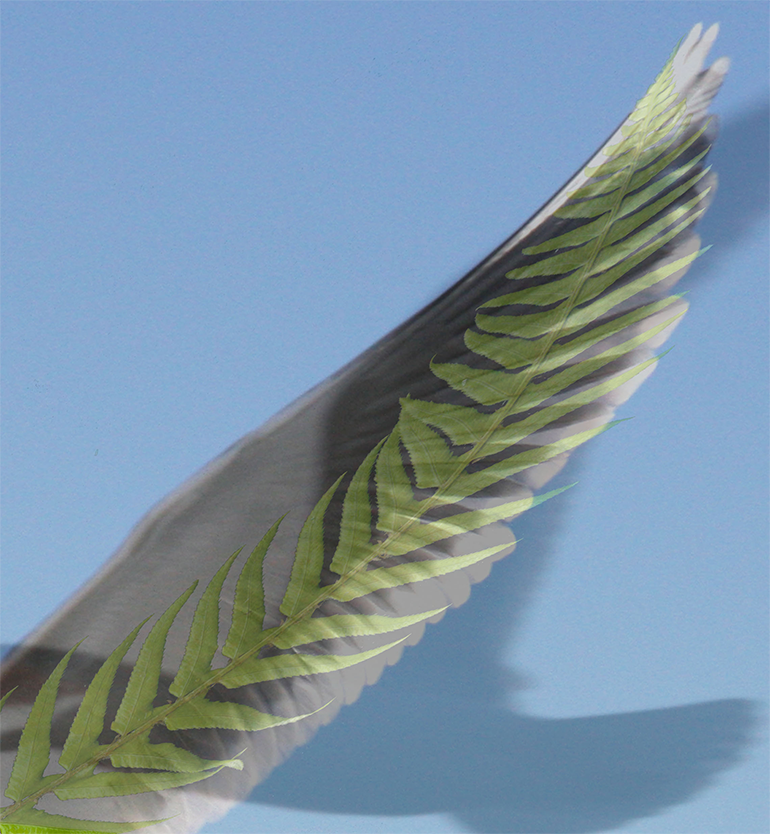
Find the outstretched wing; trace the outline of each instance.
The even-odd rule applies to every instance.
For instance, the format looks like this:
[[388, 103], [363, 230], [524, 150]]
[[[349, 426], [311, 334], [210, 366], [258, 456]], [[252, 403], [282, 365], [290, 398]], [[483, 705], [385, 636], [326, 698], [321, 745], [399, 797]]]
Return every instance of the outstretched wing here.
[[[443, 295], [253, 434], [246, 436], [152, 510], [95, 578], [38, 629], [4, 664], [4, 688], [20, 687], [9, 702], [2, 743], [12, 751], [18, 744], [22, 719], [42, 682], [74, 644], [89, 635], [62, 680], [51, 740], [61, 747], [82, 691], [100, 665], [139, 621], [166, 609], [197, 578], [207, 580], [234, 550], [253, 547], [277, 519], [287, 513], [261, 566], [265, 629], [278, 626], [302, 606], [305, 595], [345, 578], [348, 585], [316, 601], [311, 624], [334, 616], [439, 618], [444, 607], [463, 603], [471, 587], [516, 543], [507, 525], [562, 466], [571, 448], [601, 430], [654, 366], [654, 354], [687, 306], [671, 290], [700, 250], [692, 225], [704, 211], [716, 179], [703, 165], [713, 134], [706, 111], [728, 67], [724, 58], [703, 69], [717, 27], [702, 33], [699, 25], [687, 36], [648, 93], [598, 153], [516, 233]], [[373, 652], [355, 666], [268, 680], [242, 688], [241, 701], [269, 713], [288, 717], [315, 713], [302, 720], [263, 730], [255, 740], [236, 730], [174, 731], [173, 742], [222, 762], [245, 747], [245, 769], [177, 790], [102, 800], [104, 818], [145, 819], [181, 814], [164, 831], [194, 830], [243, 795], [340, 708], [423, 634], [424, 621], [406, 626], [368, 634], [326, 633], [285, 649], [309, 657], [339, 653]], [[306, 518], [324, 495], [317, 572], [308, 580], [298, 566], [297, 544]], [[182, 610], [167, 640], [161, 673], [168, 685], [182, 662], [193, 615]], [[221, 622], [230, 623], [237, 594], [231, 579], [222, 590]], [[78, 816], [77, 800], [50, 799], [39, 807]], [[362, 547], [375, 553], [362, 571]], [[432, 563], [420, 577], [407, 568]], [[122, 667], [127, 671], [137, 660], [129, 651]], [[451, 530], [437, 539], [431, 529]]]

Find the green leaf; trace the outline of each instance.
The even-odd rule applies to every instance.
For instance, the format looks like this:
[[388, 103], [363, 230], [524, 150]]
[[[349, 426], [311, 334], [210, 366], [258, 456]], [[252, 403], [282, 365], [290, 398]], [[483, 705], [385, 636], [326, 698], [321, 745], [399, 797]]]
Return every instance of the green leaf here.
[[135, 628], [102, 665], [87, 689], [72, 725], [58, 763], [66, 769], [72, 769], [96, 754], [99, 749], [98, 738], [103, 730], [107, 706], [107, 699], [117, 671], [126, 653], [133, 643], [141, 628], [147, 622], [147, 618]]
[[322, 674], [343, 669], [355, 665], [378, 655], [403, 642], [403, 638], [377, 648], [348, 655], [322, 655], [290, 654], [272, 656], [248, 661], [227, 672], [221, 679], [221, 683], [229, 688], [233, 688], [263, 681], [278, 680], [292, 677]]
[[25, 828], [35, 834], [65, 831], [69, 834], [80, 834], [84, 832], [100, 834], [121, 834], [166, 821], [162, 819], [133, 822], [90, 821], [71, 818], [63, 815], [51, 814], [35, 808], [26, 808], [14, 813], [14, 822], [1, 822], [2, 834], [25, 834]]
[[282, 519], [275, 522], [253, 550], [239, 576], [233, 608], [232, 623], [222, 651], [225, 657], [234, 658], [258, 643], [262, 634], [264, 615], [263, 562], [268, 549], [276, 534]]
[[73, 647], [62, 659], [42, 686], [34, 702], [23, 730], [6, 791], [6, 795], [11, 799], [18, 801], [37, 790], [43, 779], [43, 774], [49, 763], [50, 755], [50, 733], [59, 683], [72, 655], [77, 647]]
[[341, 575], [345, 575], [356, 568], [371, 552], [370, 542], [372, 531], [372, 509], [369, 491], [369, 485], [375, 462], [386, 440], [382, 439], [374, 448], [355, 472], [344, 498], [339, 540], [330, 566], [331, 570]]
[[[130, 773], [114, 771], [94, 774], [81, 781], [74, 779], [55, 791], [57, 797], [62, 800], [75, 799], [92, 799], [160, 791], [179, 787], [206, 779], [215, 774], [228, 765], [221, 765], [215, 769], [202, 772], [146, 772]], [[155, 761], [158, 757], [152, 757]]]
[[134, 729], [152, 710], [152, 705], [158, 689], [164, 647], [168, 632], [179, 611], [198, 585], [196, 581], [166, 610], [153, 627], [141, 649], [116, 716], [111, 726], [115, 732], [124, 735]]
[[430, 488], [439, 486], [452, 478], [465, 464], [445, 441], [424, 421], [417, 418], [408, 411], [402, 411], [399, 422], [399, 428], [413, 468], [416, 486], [420, 488]]
[[404, 516], [411, 516], [418, 518], [423, 505], [414, 499], [414, 490], [404, 467], [401, 450], [400, 424], [398, 424], [383, 445], [377, 458], [375, 470], [376, 482], [377, 528], [384, 532], [397, 532], [403, 523]]
[[455, 446], [464, 446], [474, 444], [480, 435], [483, 435], [494, 429], [497, 419], [496, 415], [478, 411], [474, 408], [406, 398], [401, 399], [401, 414], [409, 418], [419, 420], [430, 424], [441, 430]]
[[[508, 520], [532, 507], [534, 498], [530, 495], [526, 497], [477, 510], [460, 513], [419, 525], [412, 524], [386, 545], [388, 555], [403, 555], [454, 536], [461, 535], [500, 520]], [[465, 475], [465, 483], [470, 482], [475, 476]]]
[[199, 773], [218, 769], [225, 767], [241, 771], [244, 765], [239, 759], [213, 760], [204, 759], [187, 750], [170, 743], [152, 743], [142, 736], [125, 740], [116, 751], [109, 755], [114, 766], [128, 768], [145, 768], [172, 771], [178, 773]]
[[280, 608], [281, 612], [289, 618], [317, 601], [320, 575], [323, 564], [324, 541], [323, 534], [323, 521], [325, 512], [341, 481], [341, 476], [326, 492], [309, 515], [300, 533], [290, 580]]
[[[74, 829], [55, 828], [25, 825], [16, 824], [0, 823], [0, 834], [63, 834], [64, 831], [68, 834], [83, 834], [88, 830], [81, 827]], [[72, 822], [78, 822], [76, 819]]]
[[228, 702], [214, 702], [202, 698], [181, 705], [166, 719], [165, 725], [172, 730], [214, 728], [247, 731], [251, 732], [292, 723], [302, 720], [316, 711], [289, 718], [267, 714], [244, 705]]
[[273, 643], [281, 649], [289, 649], [308, 644], [345, 637], [383, 634], [409, 627], [437, 615], [446, 609], [440, 608], [418, 614], [400, 617], [392, 617], [377, 615], [331, 615], [305, 620], [286, 630]]
[[183, 696], [201, 684], [211, 673], [213, 660], [219, 644], [219, 601], [223, 585], [233, 563], [241, 551], [237, 550], [223, 565], [208, 584], [199, 601], [194, 614], [186, 647], [179, 669], [169, 689], [172, 695]]
[[400, 564], [392, 567], [371, 569], [363, 575], [353, 577], [343, 585], [335, 587], [333, 599], [345, 602], [360, 598], [379, 590], [397, 587], [422, 581], [453, 573], [491, 558], [508, 554], [515, 547], [515, 539], [511, 536], [512, 541], [465, 555], [446, 557], [442, 559], [416, 561]]

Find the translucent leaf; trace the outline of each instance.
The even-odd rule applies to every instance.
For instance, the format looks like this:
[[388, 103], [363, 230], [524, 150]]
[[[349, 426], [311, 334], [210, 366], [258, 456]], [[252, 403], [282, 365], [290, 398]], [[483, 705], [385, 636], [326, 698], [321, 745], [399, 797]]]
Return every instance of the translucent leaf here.
[[327, 508], [342, 479], [340, 477], [327, 491], [311, 512], [300, 532], [289, 584], [280, 607], [281, 613], [288, 617], [295, 615], [303, 609], [314, 604], [317, 599], [321, 570], [323, 566], [323, 519]]
[[157, 693], [166, 638], [169, 630], [179, 611], [198, 585], [196, 581], [166, 610], [153, 627], [143, 645], [131, 675], [115, 719], [110, 727], [119, 734], [125, 734], [134, 728], [135, 724], [142, 721], [152, 710], [153, 701]]
[[233, 608], [232, 621], [222, 652], [227, 658], [235, 658], [248, 649], [256, 645], [262, 633], [264, 614], [263, 562], [268, 549], [276, 534], [282, 519], [278, 519], [270, 528], [250, 555], [239, 576]]
[[223, 584], [235, 560], [239, 554], [240, 550], [234, 553], [217, 572], [205, 589], [197, 605], [191, 626], [185, 650], [178, 672], [169, 688], [171, 694], [179, 697], [183, 696], [201, 684], [211, 674], [211, 668], [219, 643], [219, 600]]
[[349, 655], [316, 655], [290, 654], [273, 656], [245, 662], [223, 676], [221, 683], [230, 688], [247, 685], [261, 681], [274, 680], [299, 676], [320, 674], [339, 670], [360, 663], [386, 651], [402, 642], [406, 637], [386, 645]]
[[72, 648], [62, 659], [42, 686], [34, 702], [22, 733], [13, 767], [6, 790], [6, 795], [11, 799], [18, 801], [37, 790], [43, 779], [43, 774], [50, 760], [50, 732], [59, 682], [76, 647]]
[[96, 754], [99, 748], [98, 738], [104, 728], [108, 695], [113, 684], [116, 672], [126, 653], [133, 643], [140, 630], [147, 620], [143, 620], [108, 658], [100, 668], [86, 692], [73, 722], [58, 763], [66, 769], [74, 768]]

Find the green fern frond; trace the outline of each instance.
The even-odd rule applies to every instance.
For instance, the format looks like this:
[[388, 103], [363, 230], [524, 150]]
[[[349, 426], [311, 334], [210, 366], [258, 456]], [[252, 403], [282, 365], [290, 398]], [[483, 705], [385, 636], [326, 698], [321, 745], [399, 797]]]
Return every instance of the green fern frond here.
[[[14, 803], [0, 811], [0, 818], [15, 823], [94, 831], [125, 831], [164, 820], [107, 823], [69, 819], [34, 807], [50, 792], [60, 800], [95, 799], [169, 791], [227, 771], [230, 776], [244, 769], [239, 755], [209, 758], [199, 731], [255, 732], [302, 724], [366, 680], [340, 675], [357, 667], [378, 672], [427, 622], [439, 618], [453, 600], [440, 581], [485, 566], [514, 548], [515, 538], [501, 525], [562, 490], [533, 494], [548, 479], [532, 473], [556, 468], [569, 452], [610, 427], [611, 412], [656, 364], [655, 351], [687, 308], [669, 289], [701, 252], [689, 230], [706, 208], [711, 187], [702, 163], [704, 123], [691, 127], [687, 96], [677, 89], [676, 53], [594, 165], [585, 168], [549, 210], [548, 222], [526, 227], [516, 264], [481, 302], [463, 337], [465, 353], [448, 361], [431, 361], [435, 394], [401, 397], [396, 424], [349, 473], [338, 476], [317, 502], [299, 530], [290, 570], [278, 599], [272, 591], [270, 559], [282, 519], [273, 524], [244, 563], [233, 590], [225, 591], [238, 550], [219, 568], [200, 595], [170, 682], [164, 652], [171, 631], [197, 587], [193, 584], [157, 619], [139, 650], [113, 716], [108, 697], [146, 619], [105, 660], [89, 684], [64, 742], [57, 772], [46, 774], [52, 754], [50, 734], [58, 687], [75, 649], [65, 654], [36, 697], [21, 737], [6, 793]], [[281, 705], [274, 714], [252, 705]], [[289, 692], [285, 703], [272, 692]], [[221, 640], [220, 620], [228, 626]]]

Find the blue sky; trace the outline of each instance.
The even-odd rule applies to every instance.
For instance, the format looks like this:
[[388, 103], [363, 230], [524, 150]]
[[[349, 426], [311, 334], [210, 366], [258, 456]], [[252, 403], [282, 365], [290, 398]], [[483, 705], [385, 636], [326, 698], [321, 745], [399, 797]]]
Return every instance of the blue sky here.
[[[614, 830], [647, 834], [745, 834], [767, 830], [767, 683], [768, 7], [766, 3], [9, 3], [3, 3], [3, 642], [16, 642], [94, 573], [149, 507], [223, 449], [343, 364], [443, 290], [529, 217], [611, 133], [656, 75], [678, 40], [698, 21], [723, 25], [712, 57], [729, 54], [734, 64], [716, 104], [723, 132], [712, 159], [721, 187], [700, 234], [713, 248], [685, 279], [691, 308], [661, 365], [619, 415], [630, 418], [581, 452], [567, 475], [579, 485], [526, 520], [518, 553], [531, 553], [531, 572], [503, 564], [394, 668], [267, 782], [259, 795], [208, 832], [448, 833], [491, 830], [492, 812], [459, 813], [434, 773], [449, 763], [469, 781], [494, 783], [505, 765], [491, 737], [507, 709], [522, 735], [526, 717], [565, 719], [652, 710], [734, 698], [757, 700], [761, 724], [741, 761], [700, 792], [643, 816], [557, 830]], [[405, 730], [439, 718], [432, 761]], [[336, 782], [325, 793], [312, 789], [313, 774], [326, 765]], [[376, 782], [389, 800], [367, 809], [360, 795]], [[396, 774], [412, 767], [426, 781], [405, 792]], [[345, 757], [370, 745], [372, 757], [345, 770]], [[490, 775], [480, 775], [476, 753], [488, 749]]]

